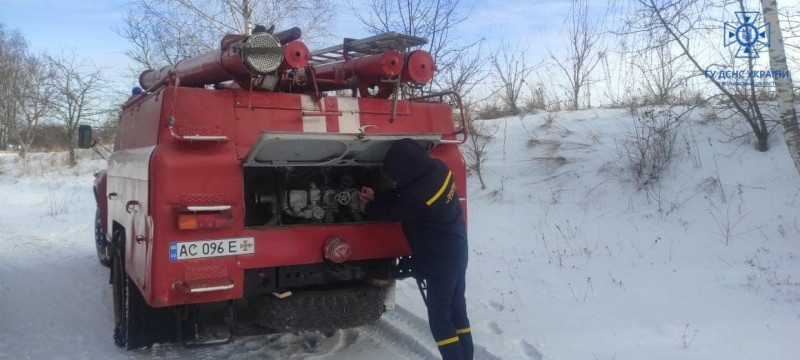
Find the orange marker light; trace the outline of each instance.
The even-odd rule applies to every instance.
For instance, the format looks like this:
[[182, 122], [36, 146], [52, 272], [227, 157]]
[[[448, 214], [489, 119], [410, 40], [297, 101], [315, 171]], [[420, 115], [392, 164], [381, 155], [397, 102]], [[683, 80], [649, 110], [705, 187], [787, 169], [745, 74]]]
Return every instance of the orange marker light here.
[[214, 213], [181, 213], [178, 217], [178, 228], [182, 230], [205, 229], [214, 229], [232, 226], [232, 214], [229, 212], [216, 212]]

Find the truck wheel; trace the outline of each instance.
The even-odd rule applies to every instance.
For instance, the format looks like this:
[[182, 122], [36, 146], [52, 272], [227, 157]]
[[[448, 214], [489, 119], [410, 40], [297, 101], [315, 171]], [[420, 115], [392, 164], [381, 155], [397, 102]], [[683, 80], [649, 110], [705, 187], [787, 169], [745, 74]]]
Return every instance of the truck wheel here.
[[267, 295], [251, 298], [249, 303], [257, 315], [258, 323], [262, 326], [278, 332], [299, 331], [315, 331], [329, 332], [335, 330], [355, 327], [373, 323], [379, 319], [384, 310], [383, 304], [385, 295], [384, 289], [376, 287], [359, 285], [343, 289], [321, 290], [295, 290], [292, 295], [281, 300], [272, 295]]
[[108, 243], [105, 234], [102, 230], [102, 223], [100, 210], [99, 207], [96, 211], [95, 224], [95, 236], [96, 250], [98, 258], [101, 264], [107, 267], [111, 267], [111, 260], [110, 255], [108, 251]]
[[146, 312], [148, 307], [138, 289], [125, 272], [124, 235], [120, 236], [121, 231], [115, 231], [115, 239], [113, 249], [113, 258], [111, 263], [115, 325], [114, 338], [116, 345], [128, 349], [133, 349], [149, 345], [146, 340], [144, 323]]

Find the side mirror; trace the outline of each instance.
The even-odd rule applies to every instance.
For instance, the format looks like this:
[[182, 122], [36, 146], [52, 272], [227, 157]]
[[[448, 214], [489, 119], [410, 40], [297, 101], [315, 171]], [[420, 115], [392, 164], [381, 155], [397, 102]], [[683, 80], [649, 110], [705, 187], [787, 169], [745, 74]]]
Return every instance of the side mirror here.
[[92, 147], [92, 129], [90, 125], [79, 125], [78, 130], [78, 147], [82, 149], [87, 149]]

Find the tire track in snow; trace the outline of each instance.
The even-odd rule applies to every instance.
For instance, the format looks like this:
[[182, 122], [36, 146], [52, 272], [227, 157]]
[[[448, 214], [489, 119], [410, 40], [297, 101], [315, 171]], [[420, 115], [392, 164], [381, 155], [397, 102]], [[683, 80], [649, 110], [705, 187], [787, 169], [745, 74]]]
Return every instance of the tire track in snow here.
[[543, 356], [541, 352], [535, 347], [529, 343], [523, 340], [524, 341], [520, 341], [520, 345], [522, 348], [523, 352], [527, 357], [528, 359], [533, 360], [543, 360]]
[[[233, 343], [194, 347], [181, 347], [175, 344], [158, 344], [148, 349], [139, 350], [135, 352], [138, 358], [204, 359], [326, 359], [349, 358], [345, 356], [337, 356], [342, 352], [347, 350], [358, 343], [358, 334], [353, 330], [341, 330], [328, 337], [318, 332], [283, 333], [241, 336], [234, 337]], [[368, 353], [379, 349], [366, 349]]]
[[[378, 344], [388, 346], [400, 354], [404, 352], [414, 355], [408, 359], [439, 359], [439, 353], [431, 336], [427, 321], [412, 313], [401, 306], [397, 306], [395, 310], [384, 314], [377, 324], [361, 327], [356, 330]], [[483, 346], [475, 345], [474, 359], [500, 360], [500, 358], [489, 352]]]
[[[404, 358], [411, 359], [422, 359], [433, 360], [438, 359], [437, 351], [430, 346], [426, 346], [426, 341], [432, 343], [432, 339], [420, 339], [424, 334], [413, 324], [414, 319], [401, 313], [403, 308], [398, 307], [395, 311], [384, 314], [382, 318], [374, 325], [369, 325], [357, 328], [357, 331], [377, 345], [390, 348], [395, 353], [399, 355], [409, 354]], [[407, 314], [413, 316], [413, 314]]]
[[[136, 357], [192, 359], [248, 359], [252, 358], [269, 359], [374, 359], [378, 358], [389, 359], [432, 360], [441, 359], [429, 332], [427, 322], [404, 308], [398, 306], [395, 311], [385, 313], [376, 324], [350, 329], [336, 331], [332, 336], [328, 337], [318, 332], [310, 332], [241, 336], [237, 336], [232, 343], [207, 347], [191, 348], [181, 348], [173, 344], [157, 345], [148, 350], [141, 350], [134, 352]], [[475, 346], [475, 359], [498, 360], [501, 358], [489, 353], [483, 346]]]

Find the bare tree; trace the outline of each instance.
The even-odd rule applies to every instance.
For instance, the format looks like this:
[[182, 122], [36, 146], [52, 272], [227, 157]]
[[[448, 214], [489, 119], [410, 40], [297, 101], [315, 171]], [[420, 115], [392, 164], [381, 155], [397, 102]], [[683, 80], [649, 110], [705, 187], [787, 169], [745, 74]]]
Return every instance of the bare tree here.
[[20, 147], [20, 156], [24, 158], [27, 154], [38, 130], [39, 121], [50, 114], [50, 102], [54, 93], [54, 88], [50, 80], [53, 74], [52, 70], [44, 56], [40, 58], [31, 56], [26, 59], [22, 69], [25, 78], [20, 84], [20, 91], [17, 99], [21, 116], [21, 121], [16, 122], [15, 126], [11, 127], [11, 133]]
[[[356, 16], [368, 31], [373, 34], [378, 34], [393, 31], [429, 39], [429, 43], [422, 48], [431, 54], [435, 62], [438, 74], [448, 74], [456, 76], [435, 76], [425, 89], [426, 92], [451, 90], [459, 91], [452, 87], [454, 80], [462, 76], [457, 74], [460, 69], [464, 69], [463, 59], [465, 56], [478, 62], [482, 58], [475, 58], [474, 54], [480, 54], [480, 49], [483, 39], [473, 42], [463, 43], [453, 34], [456, 27], [467, 19], [469, 15], [461, 12], [461, 0], [368, 0], [364, 9], [360, 9], [351, 0], [350, 4]], [[412, 95], [418, 95], [420, 91], [406, 91]]]
[[299, 26], [303, 30], [304, 40], [312, 45], [314, 41], [326, 38], [330, 33], [336, 11], [334, 3], [324, 0], [178, 0], [171, 1], [157, 0], [133, 0], [123, 18], [123, 26], [117, 30], [119, 35], [131, 42], [133, 48], [125, 53], [141, 67], [152, 69], [175, 62], [185, 57], [199, 54], [218, 47], [221, 39], [225, 34], [248, 34], [252, 31], [254, 24], [274, 25], [279, 29]]
[[[800, 72], [800, 4], [794, 6], [785, 4], [785, 1], [782, 6], [778, 8], [780, 22], [782, 26], [782, 34], [785, 51], [787, 58], [787, 62], [789, 66], [789, 70], [795, 73]], [[794, 90], [797, 91], [800, 87], [799, 83], [793, 81]]]
[[526, 80], [535, 67], [528, 65], [526, 57], [527, 50], [520, 50], [519, 46], [511, 46], [505, 43], [491, 56], [490, 61], [493, 71], [492, 75], [495, 79], [496, 83], [500, 88], [500, 97], [510, 113], [515, 116], [520, 113], [519, 102]]
[[605, 55], [600, 59], [599, 63], [601, 79], [605, 84], [599, 88], [600, 92], [607, 100], [610, 107], [631, 107], [635, 106], [639, 103], [640, 99], [639, 93], [644, 93], [637, 88], [641, 79], [637, 72], [638, 68], [636, 58], [640, 56], [639, 52], [632, 51], [627, 39], [621, 36], [620, 40], [614, 46], [607, 49]]
[[29, 53], [27, 43], [20, 33], [14, 32], [7, 40], [1, 25], [0, 28], [0, 71], [3, 75], [0, 79], [0, 110], [4, 132], [3, 136], [12, 138], [19, 148], [20, 157], [26, 157], [36, 136], [40, 120], [48, 114], [49, 102], [53, 92], [49, 79], [52, 73], [44, 60], [44, 56], [38, 57]]
[[65, 140], [69, 144], [70, 158], [70, 165], [75, 166], [77, 162], [75, 151], [75, 138], [78, 125], [82, 122], [90, 121], [96, 116], [101, 114], [106, 110], [102, 108], [102, 93], [104, 82], [102, 75], [102, 69], [92, 66], [82, 61], [78, 61], [74, 55], [68, 56], [62, 56], [58, 58], [49, 58], [54, 70], [52, 81], [55, 91], [52, 101], [51, 108], [55, 117], [63, 123]]
[[685, 66], [685, 57], [674, 55], [672, 51], [672, 41], [670, 41], [668, 34], [662, 32], [655, 34], [647, 34], [651, 37], [650, 44], [641, 55], [632, 59], [635, 65], [639, 70], [642, 75], [644, 88], [647, 93], [648, 100], [647, 102], [653, 105], [664, 105], [672, 103], [675, 99], [676, 94], [678, 90], [686, 86], [687, 76], [682, 76], [681, 71]]
[[598, 23], [590, 21], [588, 0], [572, 0], [571, 8], [566, 23], [568, 27], [568, 40], [566, 44], [566, 58], [560, 58], [548, 48], [548, 53], [555, 63], [563, 72], [569, 83], [569, 91], [573, 109], [579, 108], [582, 91], [588, 92], [591, 83], [590, 78], [593, 71], [604, 55], [603, 38], [600, 32]]
[[453, 91], [465, 98], [470, 98], [476, 87], [485, 83], [490, 75], [482, 68], [485, 57], [483, 53], [483, 42], [479, 42], [474, 46], [462, 48], [457, 51], [458, 55], [450, 64], [439, 71], [438, 82], [441, 89]]
[[434, 60], [437, 72], [432, 81], [424, 88], [404, 88], [403, 93], [407, 98], [437, 91], [452, 91], [460, 95], [464, 101], [463, 114], [467, 120], [468, 141], [465, 148], [468, 165], [478, 176], [482, 189], [486, 188], [482, 175], [482, 166], [486, 159], [486, 147], [491, 139], [485, 122], [476, 121], [473, 111], [478, 100], [474, 99], [473, 91], [487, 79], [489, 75], [481, 69], [484, 62], [483, 39], [465, 44], [460, 42], [453, 34], [454, 29], [468, 18], [468, 14], [462, 14], [458, 11], [460, 0], [408, 0], [404, 1], [384, 0], [370, 0], [366, 7], [367, 11], [358, 11], [351, 1], [351, 6], [355, 14], [370, 33], [377, 34], [393, 31], [425, 38], [430, 41], [424, 49], [430, 53]]
[[[626, 23], [632, 27], [629, 33], [658, 32], [665, 31], [673, 43], [677, 45], [682, 53], [699, 74], [705, 74], [708, 67], [701, 64], [696, 51], [690, 50], [689, 41], [690, 36], [702, 36], [702, 32], [707, 28], [708, 14], [714, 5], [704, 0], [637, 0], [638, 9]], [[753, 85], [746, 86], [726, 87], [718, 80], [719, 76], [705, 76], [710, 84], [718, 90], [734, 111], [745, 119], [757, 140], [757, 149], [761, 151], [768, 151], [768, 138], [770, 130], [761, 111]], [[747, 66], [752, 72], [753, 64], [752, 58], [747, 60]], [[744, 10], [744, 5], [740, 0], [737, 4], [740, 9]], [[718, 25], [719, 20], [712, 21]], [[735, 60], [730, 53], [731, 61]]]
[[473, 116], [474, 112], [474, 103], [467, 103], [465, 107], [467, 119], [468, 133], [468, 140], [463, 148], [468, 168], [473, 171], [478, 177], [482, 189], [486, 189], [486, 185], [482, 175], [483, 166], [487, 159], [487, 148], [498, 129], [497, 125], [490, 121], [480, 120]]
[[19, 32], [7, 32], [3, 24], [0, 24], [0, 73], [3, 73], [0, 77], [0, 131], [0, 143], [5, 147], [8, 140], [11, 136], [11, 129], [15, 127], [20, 115], [20, 111], [18, 102], [19, 86], [24, 79], [24, 75], [21, 71], [22, 65], [27, 54], [27, 43], [23, 37]]
[[[800, 130], [797, 119], [792, 82], [791, 77], [775, 77], [776, 90], [778, 97], [778, 104], [780, 115], [780, 122], [783, 128], [788, 149], [798, 172], [800, 172]], [[769, 48], [770, 64], [772, 69], [778, 71], [788, 73], [788, 69], [786, 56], [784, 48], [784, 43], [777, 10], [778, 8], [775, 0], [761, 0], [761, 7], [766, 21], [770, 23], [770, 39], [771, 43]]]

